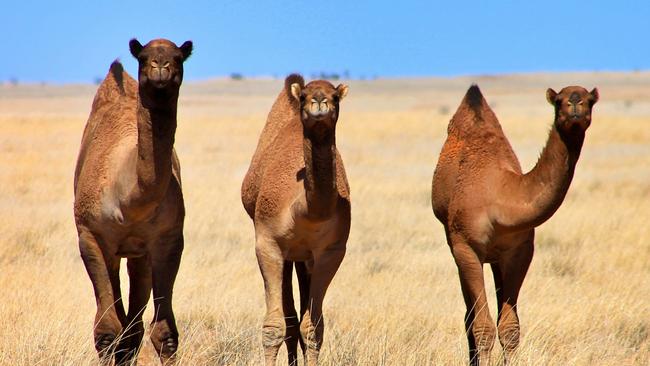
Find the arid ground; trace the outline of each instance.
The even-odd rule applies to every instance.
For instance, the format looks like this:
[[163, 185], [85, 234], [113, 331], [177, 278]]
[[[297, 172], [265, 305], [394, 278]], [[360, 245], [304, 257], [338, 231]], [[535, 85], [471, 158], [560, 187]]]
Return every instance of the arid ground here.
[[[515, 365], [650, 365], [650, 72], [601, 73], [545, 74], [361, 81], [350, 81], [350, 94], [342, 103], [337, 142], [345, 163], [352, 192], [352, 226], [347, 255], [328, 292], [324, 307], [326, 326], [321, 365], [464, 365], [468, 356], [462, 318], [465, 311], [456, 270], [441, 224], [434, 219], [430, 202], [431, 178], [449, 121], [469, 84], [477, 82], [500, 120], [526, 172], [534, 165], [553, 119], [553, 109], [545, 100], [545, 88], [579, 84], [589, 89], [598, 85], [600, 96], [570, 191], [558, 212], [537, 231], [536, 254], [521, 292], [519, 313], [522, 325], [522, 342]], [[86, 365], [98, 363], [91, 338], [96, 301], [79, 255], [72, 211], [73, 196], [72, 181], [77, 151], [96, 85], [0, 85], [0, 351], [0, 365]], [[253, 227], [241, 204], [238, 191], [269, 109], [282, 85], [282, 80], [218, 80], [186, 83], [181, 90], [176, 148], [181, 159], [186, 207], [186, 246], [175, 288], [174, 306], [181, 334], [179, 360], [182, 365], [257, 365], [262, 363], [261, 324], [264, 312], [263, 286], [255, 258]], [[156, 364], [153, 348], [146, 337], [139, 363]], [[151, 303], [144, 314], [147, 324], [152, 316]], [[498, 343], [492, 352], [495, 360], [501, 355]], [[491, 313], [495, 316], [494, 296], [490, 296]], [[279, 359], [287, 360], [284, 348]]]

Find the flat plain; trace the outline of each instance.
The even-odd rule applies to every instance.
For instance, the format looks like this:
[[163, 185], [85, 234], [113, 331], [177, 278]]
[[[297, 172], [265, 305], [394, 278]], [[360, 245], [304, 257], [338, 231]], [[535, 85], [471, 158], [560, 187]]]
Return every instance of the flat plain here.
[[[326, 326], [321, 365], [466, 365], [467, 350], [463, 324], [464, 308], [456, 268], [439, 222], [433, 216], [430, 203], [431, 179], [450, 119], [469, 85], [477, 82], [496, 113], [526, 172], [533, 166], [546, 141], [554, 110], [545, 100], [545, 90], [569, 85], [598, 86], [601, 93], [569, 193], [557, 213], [537, 230], [536, 253], [521, 292], [519, 308], [523, 336], [515, 365], [650, 365], [650, 72], [596, 73], [528, 74], [447, 78], [353, 80], [338, 123], [337, 144], [345, 163], [352, 192], [352, 228], [346, 257], [328, 292], [324, 307]], [[0, 288], [0, 365], [88, 365], [98, 363], [91, 338], [95, 304], [91, 286], [79, 255], [72, 211], [74, 165], [96, 85], [9, 85], [0, 86]], [[240, 202], [239, 189], [268, 112], [284, 81], [270, 78], [245, 80], [218, 79], [185, 83], [181, 89], [176, 147], [181, 162], [187, 215], [185, 225], [186, 245], [174, 292], [174, 307], [180, 331], [180, 365], [257, 365], [262, 363], [261, 324], [264, 313], [263, 283], [255, 260], [253, 227]], [[146, 337], [138, 363], [157, 364], [153, 348]], [[494, 286], [489, 280], [490, 312], [495, 318]], [[500, 362], [500, 347], [497, 341], [492, 358]], [[151, 303], [144, 314], [146, 324], [152, 319]], [[287, 360], [282, 348], [279, 360]], [[486, 279], [492, 278], [486, 265]]]

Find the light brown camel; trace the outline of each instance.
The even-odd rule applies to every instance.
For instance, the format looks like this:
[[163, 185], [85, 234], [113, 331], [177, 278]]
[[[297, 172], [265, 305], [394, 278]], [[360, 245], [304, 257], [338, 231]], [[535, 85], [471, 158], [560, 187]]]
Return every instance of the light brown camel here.
[[[339, 113], [339, 102], [347, 95], [348, 87], [344, 85], [335, 86], [324, 80], [313, 81], [305, 86], [303, 78], [296, 74], [286, 77], [284, 88], [277, 98], [270, 112], [248, 171], [242, 185], [242, 202], [249, 216], [253, 219], [256, 239], [256, 254], [264, 282], [267, 312], [263, 324], [263, 343], [266, 365], [275, 365], [277, 353], [283, 341], [287, 344], [289, 365], [297, 365], [297, 345], [300, 341], [307, 365], [316, 365], [323, 338], [322, 302], [327, 289], [345, 254], [351, 219], [349, 189], [343, 164], [335, 144], [335, 131]], [[297, 270], [300, 292], [300, 323], [297, 317], [292, 294], [292, 267], [294, 261]]]
[[442, 149], [432, 182], [432, 201], [434, 214], [444, 226], [447, 240], [458, 268], [462, 291], [467, 308], [465, 319], [471, 364], [488, 364], [496, 333], [488, 308], [483, 277], [483, 263], [490, 263], [494, 277], [498, 307], [498, 335], [508, 361], [519, 343], [520, 330], [516, 307], [519, 291], [532, 258], [534, 245], [534, 228], [549, 219], [562, 203], [571, 182], [587, 129], [591, 122], [592, 107], [598, 100], [598, 90], [589, 91], [577, 86], [566, 87], [558, 94], [550, 88], [547, 92], [547, 99], [555, 108], [555, 121], [551, 129], [547, 143], [536, 165], [530, 172], [523, 174], [519, 163], [494, 114], [483, 97], [478, 87], [474, 85], [469, 90], [449, 124], [448, 137]]
[[[98, 89], [83, 136], [75, 173], [74, 186], [75, 193], [74, 214], [78, 233], [81, 256], [93, 285], [97, 306], [94, 328], [95, 346], [103, 363], [110, 363], [114, 351], [116, 364], [126, 364], [136, 357], [143, 335], [142, 315], [153, 288], [155, 312], [150, 338], [163, 363], [173, 358], [178, 346], [178, 334], [172, 309], [172, 291], [183, 248], [184, 203], [181, 189], [180, 166], [173, 148], [176, 127], [177, 102], [183, 75], [183, 62], [191, 55], [192, 43], [188, 40], [180, 48], [168, 40], [153, 40], [143, 47], [135, 38], [129, 44], [131, 53], [139, 62], [139, 83], [127, 74], [119, 62], [113, 62], [107, 76]], [[120, 291], [119, 270], [121, 258], [126, 258], [130, 285], [128, 313], [124, 309]]]

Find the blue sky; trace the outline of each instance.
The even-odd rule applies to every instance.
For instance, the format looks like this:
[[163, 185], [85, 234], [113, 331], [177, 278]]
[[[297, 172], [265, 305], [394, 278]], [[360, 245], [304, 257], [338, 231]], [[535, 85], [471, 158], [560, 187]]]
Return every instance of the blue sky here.
[[168, 1], [58, 1], [8, 0], [3, 4], [0, 31], [4, 47], [0, 61], [0, 81], [16, 79], [20, 82], [91, 82], [105, 74], [111, 61], [119, 57], [131, 73], [136, 69], [128, 50], [128, 39], [136, 37], [143, 43], [153, 38], [167, 38], [179, 44], [188, 39], [194, 41], [195, 53], [186, 63], [186, 79], [197, 80], [226, 75], [236, 72], [246, 76], [283, 75], [296, 71], [309, 75], [321, 71], [342, 73], [346, 70], [354, 77], [444, 76], [538, 71], [613, 70], [650, 69], [650, 2], [587, 1], [339, 1]]

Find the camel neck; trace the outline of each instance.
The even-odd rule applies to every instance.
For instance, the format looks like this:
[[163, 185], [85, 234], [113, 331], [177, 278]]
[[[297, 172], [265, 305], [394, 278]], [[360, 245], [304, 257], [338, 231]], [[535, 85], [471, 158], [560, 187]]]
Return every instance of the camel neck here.
[[138, 136], [136, 172], [138, 181], [139, 201], [154, 201], [160, 199], [166, 192], [172, 175], [172, 161], [173, 147], [177, 122], [176, 117], [176, 101], [169, 103], [167, 108], [147, 107], [153, 103], [147, 103], [145, 98], [139, 95], [138, 100], [137, 120]]
[[513, 216], [517, 218], [510, 221], [512, 226], [524, 228], [532, 228], [540, 225], [551, 217], [563, 202], [572, 180], [585, 136], [583, 131], [577, 131], [572, 134], [563, 133], [556, 128], [555, 123], [551, 130], [546, 144], [534, 168], [529, 172], [521, 177], [517, 185], [509, 195], [515, 200], [520, 202], [515, 203], [518, 207]]
[[335, 139], [333, 135], [322, 139], [313, 139], [305, 136], [303, 140], [303, 144], [305, 167], [305, 187], [308, 215], [312, 219], [323, 220], [329, 218], [333, 213], [335, 209], [337, 199]]

